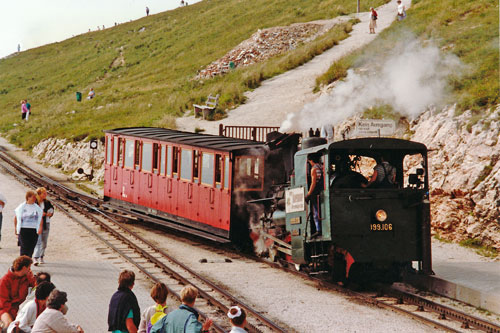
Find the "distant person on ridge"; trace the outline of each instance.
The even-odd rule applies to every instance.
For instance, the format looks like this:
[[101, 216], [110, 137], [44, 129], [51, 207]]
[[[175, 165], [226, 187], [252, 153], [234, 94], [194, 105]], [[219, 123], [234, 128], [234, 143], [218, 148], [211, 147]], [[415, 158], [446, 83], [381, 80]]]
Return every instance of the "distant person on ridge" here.
[[375, 11], [373, 7], [371, 7], [370, 10], [370, 22], [369, 26], [370, 34], [375, 34], [375, 28], [377, 27], [376, 22], [378, 15], [376, 11]]
[[397, 13], [398, 21], [401, 21], [406, 18], [406, 9], [404, 5], [403, 5], [401, 0], [398, 0], [397, 2], [398, 6], [397, 9]]
[[146, 7], [146, 13], [148, 17], [149, 15], [149, 9], [150, 8]]

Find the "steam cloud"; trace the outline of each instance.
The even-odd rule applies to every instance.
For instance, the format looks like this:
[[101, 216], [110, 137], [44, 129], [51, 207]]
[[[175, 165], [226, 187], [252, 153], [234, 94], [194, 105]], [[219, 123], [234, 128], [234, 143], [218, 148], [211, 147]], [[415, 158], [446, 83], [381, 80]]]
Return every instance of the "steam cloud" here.
[[287, 119], [282, 123], [280, 130], [285, 132], [296, 131], [304, 132], [311, 128], [318, 128], [324, 125], [336, 125], [344, 120], [373, 106], [387, 104], [392, 106], [395, 111], [413, 120], [430, 105], [438, 105], [445, 99], [447, 87], [447, 76], [458, 71], [462, 65], [456, 56], [442, 54], [438, 48], [430, 43], [425, 46], [413, 36], [407, 36], [394, 49], [392, 55], [385, 60], [370, 61], [366, 62], [370, 69], [381, 68], [375, 73], [359, 74], [350, 69], [345, 80], [338, 83], [329, 94], [325, 94], [313, 102], [305, 105], [300, 112], [288, 115]]

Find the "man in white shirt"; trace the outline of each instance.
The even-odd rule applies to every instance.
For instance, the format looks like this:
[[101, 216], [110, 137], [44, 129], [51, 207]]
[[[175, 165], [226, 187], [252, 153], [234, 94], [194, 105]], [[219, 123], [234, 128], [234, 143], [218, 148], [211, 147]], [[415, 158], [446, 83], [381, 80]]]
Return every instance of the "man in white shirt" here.
[[36, 320], [31, 333], [44, 333], [57, 332], [80, 333], [84, 332], [80, 325], [70, 324], [65, 316], [68, 310], [68, 308], [65, 303], [67, 302], [67, 293], [54, 289], [49, 296], [47, 300], [47, 307], [43, 312]]
[[55, 287], [52, 283], [48, 282], [42, 282], [37, 286], [35, 294], [35, 299], [27, 302], [25, 306], [21, 308], [16, 317], [14, 321], [8, 326], [7, 333], [15, 332], [16, 327], [23, 332], [30, 333], [35, 322], [37, 317], [45, 310], [46, 304], [47, 299], [49, 295]]

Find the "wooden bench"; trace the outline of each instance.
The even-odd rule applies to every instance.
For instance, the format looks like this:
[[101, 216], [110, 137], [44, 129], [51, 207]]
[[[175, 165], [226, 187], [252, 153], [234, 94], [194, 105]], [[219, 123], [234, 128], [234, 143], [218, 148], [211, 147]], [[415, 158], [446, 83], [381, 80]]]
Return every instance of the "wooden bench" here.
[[201, 114], [204, 120], [205, 119], [206, 120], [215, 110], [218, 104], [219, 95], [218, 93], [215, 97], [211, 95], [209, 95], [205, 104], [206, 105], [200, 105], [194, 104], [194, 111], [195, 117], [197, 117]]

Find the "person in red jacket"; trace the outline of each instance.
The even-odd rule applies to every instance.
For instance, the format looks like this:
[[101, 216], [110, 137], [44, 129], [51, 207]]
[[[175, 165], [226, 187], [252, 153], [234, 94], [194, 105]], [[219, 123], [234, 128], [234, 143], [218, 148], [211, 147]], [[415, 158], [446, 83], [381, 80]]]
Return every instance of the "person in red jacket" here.
[[31, 258], [25, 255], [22, 255], [15, 259], [10, 270], [0, 279], [0, 319], [4, 328], [8, 327], [9, 325], [16, 316], [20, 305], [26, 298], [30, 287], [35, 287], [35, 279], [31, 270], [31, 266], [33, 262]]

